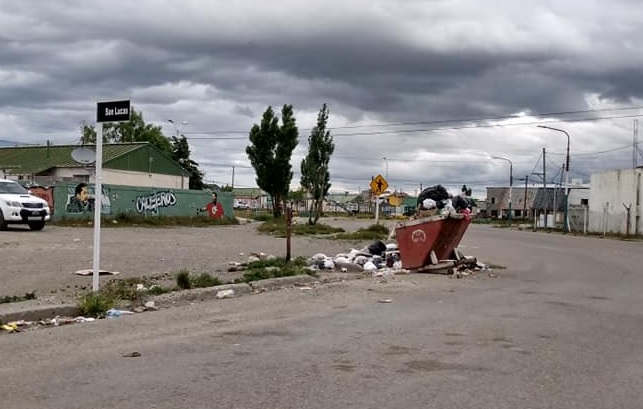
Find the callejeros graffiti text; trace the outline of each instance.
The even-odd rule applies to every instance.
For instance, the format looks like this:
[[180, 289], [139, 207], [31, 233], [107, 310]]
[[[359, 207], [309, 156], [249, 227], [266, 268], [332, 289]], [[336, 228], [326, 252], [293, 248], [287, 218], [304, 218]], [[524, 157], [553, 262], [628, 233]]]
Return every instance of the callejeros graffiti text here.
[[175, 195], [172, 191], [162, 191], [158, 192], [155, 192], [148, 195], [137, 197], [135, 201], [137, 213], [145, 213], [149, 212], [154, 213], [158, 213], [159, 208], [170, 207], [177, 204], [177, 199]]

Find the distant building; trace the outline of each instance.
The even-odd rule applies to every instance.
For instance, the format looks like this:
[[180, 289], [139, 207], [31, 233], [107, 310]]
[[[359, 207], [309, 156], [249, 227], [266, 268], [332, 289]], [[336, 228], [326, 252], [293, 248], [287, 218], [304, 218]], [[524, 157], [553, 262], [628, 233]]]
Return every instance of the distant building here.
[[[154, 187], [178, 189], [189, 189], [189, 173], [168, 155], [149, 143], [103, 144], [102, 183], [127, 186]], [[0, 177], [47, 186], [60, 182], [78, 182], [95, 183], [94, 166], [75, 162], [71, 155], [73, 150], [79, 147], [78, 145], [47, 145], [36, 146], [0, 147]], [[93, 148], [92, 144], [84, 147]]]
[[602, 233], [635, 234], [643, 234], [643, 224], [641, 220], [642, 213], [641, 204], [643, 200], [643, 166], [632, 169], [615, 170], [592, 174], [590, 184], [588, 228], [590, 232]]

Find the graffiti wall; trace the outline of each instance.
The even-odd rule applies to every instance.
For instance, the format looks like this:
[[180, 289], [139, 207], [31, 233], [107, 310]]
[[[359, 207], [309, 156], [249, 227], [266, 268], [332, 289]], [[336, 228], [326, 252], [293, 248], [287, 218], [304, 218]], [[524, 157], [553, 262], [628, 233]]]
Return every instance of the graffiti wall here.
[[28, 188], [32, 194], [46, 201], [51, 209], [54, 210], [54, 189], [51, 187], [45, 187], [36, 186]]
[[[232, 193], [226, 192], [194, 191], [190, 190], [138, 187], [115, 185], [102, 185], [101, 214], [115, 216], [123, 213], [148, 216], [187, 216], [202, 215], [217, 218], [233, 216], [233, 198]], [[53, 198], [54, 218], [73, 217], [93, 217], [93, 211], [95, 204], [94, 185], [82, 183], [59, 183], [53, 189]]]

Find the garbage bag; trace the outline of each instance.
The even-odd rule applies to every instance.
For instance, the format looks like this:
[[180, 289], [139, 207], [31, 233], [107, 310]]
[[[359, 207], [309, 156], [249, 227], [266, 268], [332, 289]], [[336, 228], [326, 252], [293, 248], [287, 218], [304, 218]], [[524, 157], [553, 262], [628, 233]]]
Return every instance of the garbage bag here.
[[418, 197], [417, 202], [417, 207], [420, 207], [425, 199], [430, 199], [435, 201], [437, 209], [443, 209], [444, 205], [443, 201], [449, 198], [450, 196], [446, 189], [442, 185], [438, 185], [433, 186], [429, 187], [423, 190]]
[[437, 207], [437, 206], [436, 202], [432, 199], [427, 198], [422, 201], [422, 208], [426, 210], [429, 210]]
[[460, 195], [459, 195], [452, 197], [452, 204], [454, 208], [457, 212], [459, 212], [465, 209], [471, 209], [472, 206], [470, 201], [465, 197]]
[[368, 250], [370, 254], [380, 256], [386, 251], [386, 244], [379, 240], [375, 240], [372, 244], [368, 246]]

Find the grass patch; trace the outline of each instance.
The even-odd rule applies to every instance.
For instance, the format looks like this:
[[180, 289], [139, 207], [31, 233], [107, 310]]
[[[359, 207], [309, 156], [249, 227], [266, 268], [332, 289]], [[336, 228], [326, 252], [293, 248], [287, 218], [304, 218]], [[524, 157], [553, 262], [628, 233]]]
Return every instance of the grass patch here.
[[32, 300], [37, 298], [35, 294], [36, 293], [30, 292], [22, 296], [12, 295], [14, 296], [0, 296], [0, 304], [19, 302], [23, 301]]
[[[139, 215], [131, 213], [120, 213], [111, 217], [105, 216], [101, 218], [101, 227], [130, 227], [134, 226], [141, 227], [206, 227], [220, 225], [235, 225], [239, 224], [238, 219], [234, 218], [212, 219], [205, 215], [185, 216], [167, 216], [145, 215]], [[93, 219], [88, 217], [63, 217], [54, 219], [51, 223], [53, 225], [71, 227], [93, 227]]]
[[[77, 306], [81, 315], [95, 317], [102, 317], [111, 308], [117, 306], [119, 302], [127, 300], [135, 303], [140, 302], [149, 295], [158, 295], [172, 291], [172, 289], [153, 284], [149, 280], [142, 278], [128, 278], [108, 281], [98, 292], [91, 292], [80, 296], [77, 302]], [[144, 289], [138, 289], [138, 284], [143, 285]]]
[[383, 225], [377, 224], [372, 225], [358, 230], [354, 232], [337, 234], [335, 238], [343, 240], [382, 240], [387, 238], [389, 234], [389, 229]]
[[80, 315], [88, 317], [97, 317], [104, 316], [109, 309], [114, 307], [118, 301], [112, 298], [108, 295], [100, 292], [92, 292], [84, 295], [79, 298], [77, 305]]
[[278, 258], [271, 260], [263, 260], [251, 262], [244, 273], [242, 278], [235, 280], [235, 282], [243, 282], [248, 283], [254, 281], [265, 279], [291, 276], [307, 274], [310, 275], [314, 275], [312, 271], [305, 268], [308, 264], [304, 258], [297, 258], [287, 262], [282, 258]]
[[213, 276], [207, 273], [202, 273], [196, 276], [191, 276], [188, 270], [182, 268], [176, 275], [176, 283], [178, 288], [181, 289], [203, 288], [216, 286], [222, 284], [218, 277]]
[[[294, 224], [290, 227], [293, 235], [320, 235], [344, 232], [344, 229], [335, 227], [320, 223], [314, 225], [304, 224]], [[272, 218], [264, 222], [258, 227], [258, 231], [265, 234], [269, 234], [281, 237], [286, 237], [286, 225], [285, 218], [281, 217], [282, 218]]]

